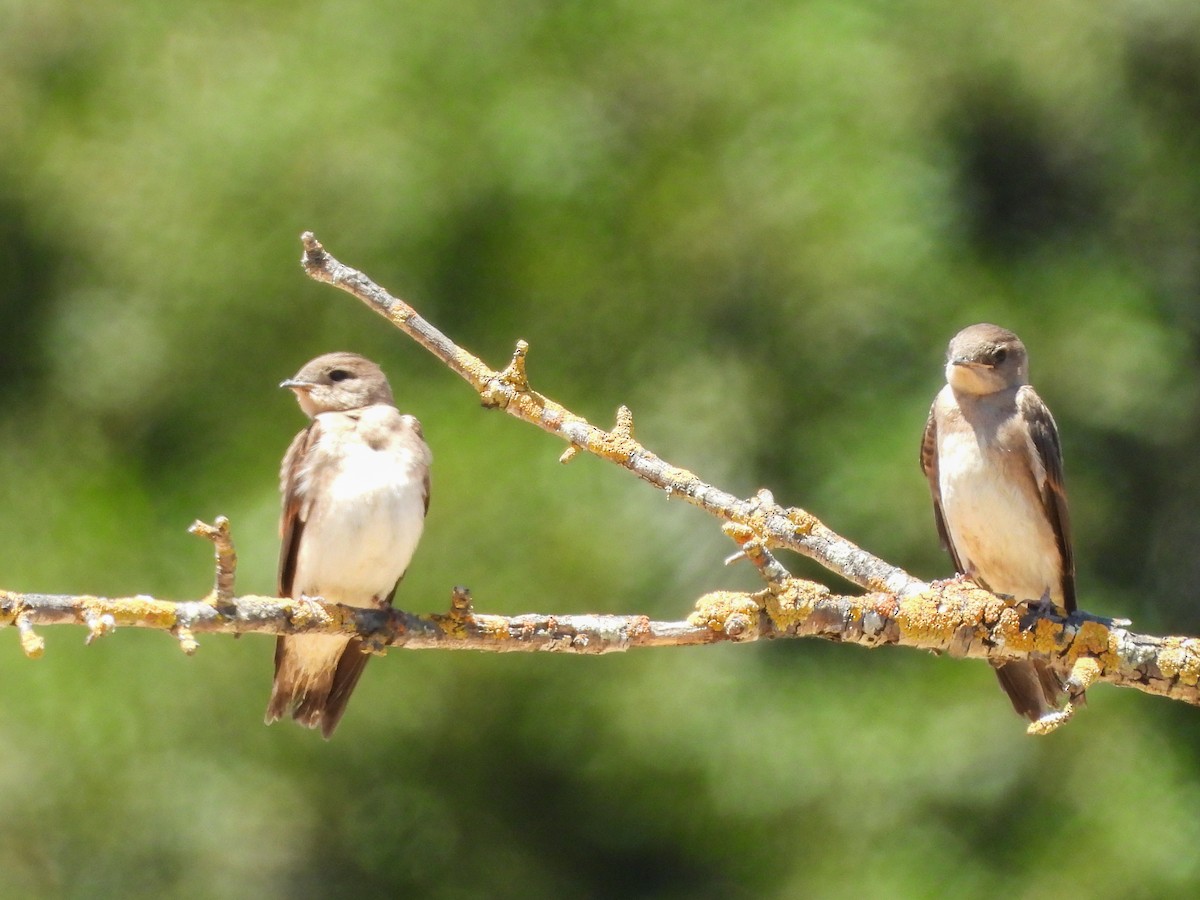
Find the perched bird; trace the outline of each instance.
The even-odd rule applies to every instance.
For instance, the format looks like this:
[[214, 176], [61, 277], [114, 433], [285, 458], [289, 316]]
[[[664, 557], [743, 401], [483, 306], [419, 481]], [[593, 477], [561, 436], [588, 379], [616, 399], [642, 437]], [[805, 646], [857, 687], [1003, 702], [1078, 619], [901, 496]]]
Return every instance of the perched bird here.
[[[991, 592], [1011, 596], [1015, 602], [1041, 602], [1048, 599], [1061, 614], [1075, 610], [1074, 566], [1059, 435], [1051, 413], [1029, 383], [1027, 350], [1015, 333], [991, 324], [977, 324], [960, 331], [950, 342], [945, 372], [947, 383], [934, 400], [925, 428], [920, 462], [929, 482], [938, 532], [958, 571]], [[997, 666], [997, 676], [1017, 712], [1033, 722], [1057, 710], [1066, 685], [1044, 661], [1022, 659]]]
[[[422, 533], [429, 500], [431, 455], [417, 418], [398, 412], [385, 375], [376, 364], [357, 354], [338, 352], [317, 357], [280, 385], [293, 391], [311, 423], [293, 439], [281, 466], [282, 507], [278, 594], [287, 597], [319, 597], [326, 601], [367, 608], [390, 606]], [[327, 740], [335, 730], [369, 657], [358, 638], [326, 635], [297, 635], [277, 638], [273, 689], [264, 720], [269, 724], [289, 712], [297, 722], [311, 728], [319, 727]]]

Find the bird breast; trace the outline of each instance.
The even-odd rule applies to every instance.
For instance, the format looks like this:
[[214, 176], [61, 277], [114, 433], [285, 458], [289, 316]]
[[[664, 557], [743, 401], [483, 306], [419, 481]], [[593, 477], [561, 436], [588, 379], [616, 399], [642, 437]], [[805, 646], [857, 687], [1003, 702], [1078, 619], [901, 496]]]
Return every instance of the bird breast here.
[[994, 435], [988, 441], [969, 427], [960, 427], [939, 436], [939, 484], [943, 514], [956, 555], [968, 574], [982, 579], [993, 592], [1010, 595], [1019, 600], [1039, 600], [1046, 592], [1061, 606], [1061, 562], [1055, 535], [1042, 505], [1040, 489], [1031, 466], [1031, 449], [1020, 445], [1016, 437], [1005, 440]]
[[310, 451], [309, 487], [323, 486], [314, 492], [301, 541], [294, 588], [307, 595], [357, 606], [370, 606], [388, 595], [407, 568], [423, 529], [425, 510], [424, 478], [429, 454], [423, 442], [408, 429], [402, 439], [376, 440], [369, 422], [359, 422], [351, 435], [344, 432], [337, 443], [322, 439]]

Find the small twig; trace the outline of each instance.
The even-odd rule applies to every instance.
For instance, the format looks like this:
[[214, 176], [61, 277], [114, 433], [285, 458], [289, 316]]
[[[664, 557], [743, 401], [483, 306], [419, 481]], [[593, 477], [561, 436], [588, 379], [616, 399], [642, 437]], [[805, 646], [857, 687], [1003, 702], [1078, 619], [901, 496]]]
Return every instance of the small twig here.
[[237, 555], [232, 538], [228, 519], [224, 516], [218, 516], [212, 526], [197, 519], [189, 528], [188, 532], [202, 537], [213, 543], [216, 569], [213, 596], [216, 603], [226, 604], [233, 599], [237, 562]]
[[726, 523], [723, 527], [723, 531], [740, 546], [740, 551], [725, 560], [727, 565], [744, 558], [748, 560], [754, 565], [772, 593], [779, 593], [785, 590], [794, 577], [769, 551], [757, 533], [750, 528], [739, 523]]
[[34, 631], [32, 623], [33, 615], [28, 611], [23, 611], [17, 615], [15, 622], [17, 628], [22, 649], [26, 656], [31, 659], [37, 659], [43, 655], [45, 647], [45, 640]]
[[460, 619], [470, 619], [473, 615], [473, 604], [471, 594], [468, 588], [461, 586], [455, 586], [452, 592], [450, 616]]
[[84, 623], [88, 629], [88, 635], [84, 642], [89, 646], [97, 638], [108, 634], [115, 630], [116, 626], [114, 617], [107, 613], [99, 613], [91, 609], [85, 609], [83, 613]]
[[179, 625], [172, 631], [178, 641], [180, 648], [185, 654], [190, 656], [195, 654], [199, 646], [190, 628], [184, 625]]
[[300, 236], [304, 249], [302, 264], [308, 276], [350, 293], [405, 332], [470, 384], [487, 404], [559, 437], [576, 447], [622, 466], [649, 483], [724, 520], [744, 524], [759, 533], [768, 548], [788, 548], [812, 558], [863, 588], [901, 593], [920, 590], [922, 581], [874, 556], [831, 530], [804, 510], [742, 499], [704, 482], [691, 472], [664, 462], [631, 437], [620, 434], [619, 427], [610, 432], [599, 429], [560, 404], [528, 388], [528, 383], [503, 377], [516, 363], [499, 373], [449, 339], [402, 300], [393, 296], [362, 273], [345, 266], [330, 255], [310, 231]]
[[[614, 442], [622, 440], [633, 441], [633, 414], [627, 406], [622, 405], [618, 408], [614, 428], [607, 433], [610, 440]], [[574, 445], [569, 445], [559, 458], [559, 462], [565, 464], [573, 460], [577, 455], [579, 448]]]

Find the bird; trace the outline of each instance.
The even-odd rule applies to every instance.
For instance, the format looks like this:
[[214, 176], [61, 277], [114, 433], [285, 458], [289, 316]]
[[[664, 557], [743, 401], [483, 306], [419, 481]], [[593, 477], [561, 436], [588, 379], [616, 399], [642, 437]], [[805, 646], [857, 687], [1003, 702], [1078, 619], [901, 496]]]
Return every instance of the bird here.
[[[311, 422], [295, 436], [283, 458], [279, 479], [282, 498], [278, 591], [280, 597], [313, 598], [363, 608], [388, 608], [419, 542], [429, 505], [431, 453], [418, 420], [397, 410], [387, 378], [376, 363], [355, 353], [337, 352], [316, 357], [279, 386], [291, 390]], [[277, 638], [272, 691], [264, 719], [268, 725], [289, 713], [300, 725], [319, 729], [327, 740], [333, 735], [369, 658], [359, 638], [339, 635], [291, 635]]]
[[[919, 461], [930, 487], [937, 530], [959, 573], [991, 592], [1012, 598], [1013, 603], [1051, 604], [1059, 614], [1073, 613], [1076, 607], [1075, 570], [1059, 433], [1050, 410], [1029, 383], [1028, 352], [1016, 333], [992, 324], [983, 323], [964, 328], [950, 341], [945, 368], [946, 383], [933, 402], [924, 431]], [[996, 664], [997, 677], [1017, 713], [1034, 722], [1056, 713], [1067, 686], [1046, 660], [1028, 659]]]

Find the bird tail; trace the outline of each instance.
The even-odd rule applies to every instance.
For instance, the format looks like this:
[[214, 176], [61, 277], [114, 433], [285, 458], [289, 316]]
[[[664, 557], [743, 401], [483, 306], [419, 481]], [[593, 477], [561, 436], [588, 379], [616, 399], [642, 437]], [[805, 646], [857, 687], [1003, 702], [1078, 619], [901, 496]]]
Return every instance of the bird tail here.
[[1036, 722], [1047, 714], [1057, 711], [1067, 688], [1057, 673], [1046, 662], [1039, 660], [1020, 660], [1005, 663], [996, 668], [996, 673], [1002, 688], [1008, 696], [1016, 712], [1031, 721]]
[[289, 713], [300, 724], [310, 728], [319, 728], [325, 740], [330, 738], [344, 713], [350, 697], [370, 657], [362, 648], [362, 642], [356, 638], [347, 640], [330, 636], [295, 636], [278, 638], [275, 657], [275, 675], [270, 698], [264, 719], [268, 725]]

